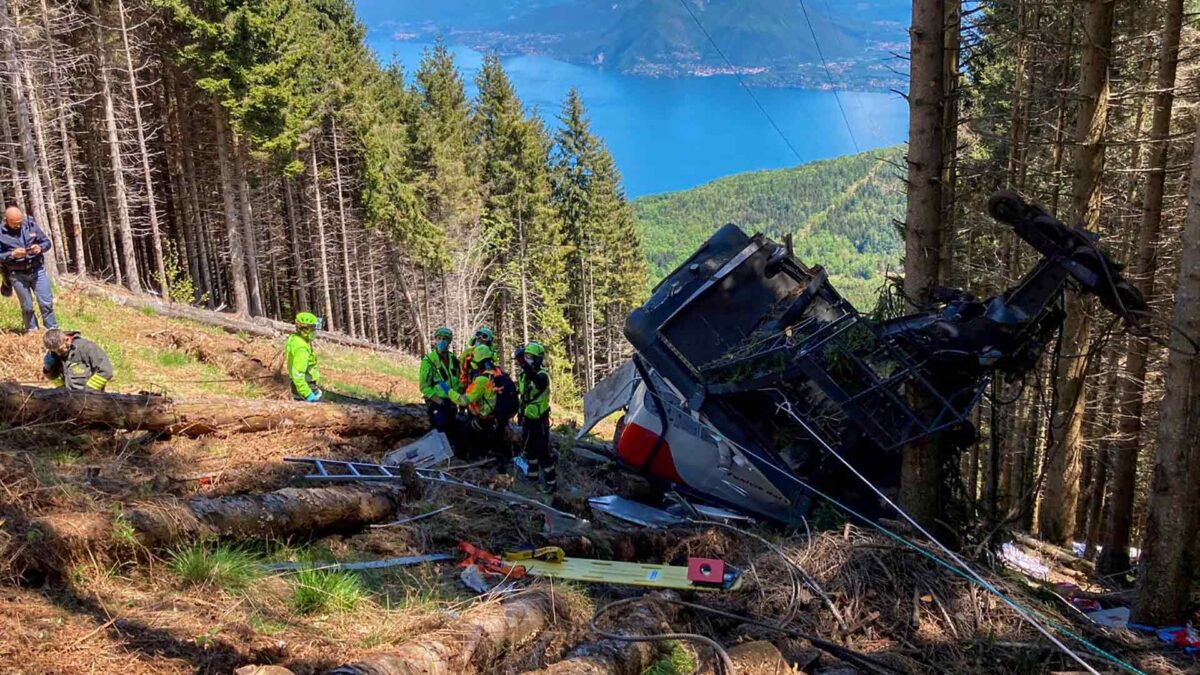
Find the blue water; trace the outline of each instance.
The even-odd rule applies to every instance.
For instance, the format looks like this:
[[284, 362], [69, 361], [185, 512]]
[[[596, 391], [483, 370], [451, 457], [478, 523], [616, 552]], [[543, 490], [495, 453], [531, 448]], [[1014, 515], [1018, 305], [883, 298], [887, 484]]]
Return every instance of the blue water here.
[[[518, 56], [504, 59], [505, 66], [522, 101], [554, 126], [563, 100], [571, 86], [579, 89], [590, 116], [593, 131], [604, 139], [622, 173], [627, 194], [632, 197], [687, 188], [730, 174], [761, 169], [778, 168], [901, 143], [907, 134], [907, 104], [893, 93], [840, 92], [849, 130], [832, 92], [757, 88], [752, 91], [763, 111], [732, 76], [671, 79], [632, 77], [543, 57]], [[411, 74], [428, 44], [371, 36], [367, 41], [383, 62], [398, 62]], [[452, 47], [456, 62], [468, 81], [468, 90], [474, 94], [474, 78], [482, 64], [482, 55], [466, 47]]]

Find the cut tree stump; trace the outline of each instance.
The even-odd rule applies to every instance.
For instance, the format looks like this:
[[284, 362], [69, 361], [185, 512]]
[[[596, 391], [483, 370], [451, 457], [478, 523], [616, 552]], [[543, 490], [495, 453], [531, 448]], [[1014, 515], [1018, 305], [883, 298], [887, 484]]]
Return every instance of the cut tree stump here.
[[343, 485], [309, 488], [286, 488], [265, 494], [194, 498], [184, 501], [163, 501], [132, 506], [115, 513], [107, 512], [61, 513], [34, 518], [29, 521], [30, 539], [39, 543], [25, 552], [30, 567], [37, 569], [61, 569], [70, 562], [88, 554], [138, 546], [148, 549], [160, 549], [184, 543], [219, 538], [257, 539], [281, 539], [293, 536], [310, 536], [332, 531], [352, 531], [393, 518], [398, 506], [421, 495], [421, 482], [413, 477], [400, 484], [381, 486]]
[[198, 436], [217, 432], [242, 433], [267, 431], [282, 428], [323, 429], [349, 436], [366, 435], [409, 437], [424, 434], [429, 427], [424, 405], [348, 405], [291, 401], [239, 399], [212, 399], [200, 401], [176, 401], [157, 395], [107, 394], [32, 387], [0, 381], [0, 420], [13, 424], [35, 424], [61, 422], [74, 422], [81, 426], [121, 429], [133, 431], [156, 431], [188, 436]]
[[488, 603], [475, 606], [452, 625], [417, 640], [402, 645], [392, 653], [367, 656], [356, 662], [330, 670], [327, 675], [463, 675], [481, 670], [501, 671], [497, 659], [502, 652], [529, 640], [551, 625], [553, 599], [549, 592], [539, 587], [497, 603]]
[[[601, 639], [596, 641], [580, 643], [571, 649], [563, 659], [540, 670], [528, 672], [541, 675], [640, 675], [654, 664], [667, 650], [668, 644], [662, 641], [646, 642], [633, 642], [608, 639]], [[678, 616], [678, 606], [670, 604], [645, 602], [634, 605], [632, 609], [620, 615], [618, 625], [605, 629], [618, 634], [633, 636], [655, 635], [670, 632], [669, 623]], [[673, 599], [673, 594], [663, 594]]]

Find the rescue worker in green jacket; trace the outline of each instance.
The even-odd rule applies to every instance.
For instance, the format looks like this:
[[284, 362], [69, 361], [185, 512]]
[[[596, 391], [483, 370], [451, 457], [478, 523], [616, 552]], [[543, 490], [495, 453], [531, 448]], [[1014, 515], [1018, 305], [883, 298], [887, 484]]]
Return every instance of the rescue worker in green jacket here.
[[322, 399], [323, 393], [320, 387], [320, 378], [317, 359], [312, 344], [313, 338], [320, 325], [318, 317], [309, 312], [299, 312], [295, 319], [295, 332], [288, 337], [285, 350], [286, 364], [293, 399], [311, 402], [316, 402]]
[[544, 479], [544, 490], [552, 493], [557, 487], [557, 454], [550, 446], [550, 376], [544, 365], [546, 352], [545, 347], [536, 341], [516, 349], [515, 358], [521, 371], [517, 381], [518, 402], [519, 408], [518, 417], [522, 426], [522, 450], [528, 466], [528, 476], [534, 480]]
[[474, 334], [466, 348], [459, 356], [460, 370], [460, 391], [464, 391], [470, 383], [472, 376], [472, 369], [473, 351], [475, 347], [481, 344], [495, 349], [495, 337], [493, 331], [487, 327], [480, 327]]
[[108, 383], [114, 377], [114, 370], [109, 358], [103, 349], [95, 343], [82, 337], [79, 332], [67, 332], [57, 329], [50, 329], [43, 335], [43, 342], [47, 352], [43, 361], [43, 373], [47, 378], [61, 383], [68, 391], [88, 391], [103, 392]]
[[499, 462], [498, 473], [506, 474], [512, 458], [511, 451], [505, 438], [505, 431], [514, 410], [506, 410], [511, 399], [511, 408], [516, 409], [516, 398], [515, 386], [507, 374], [494, 363], [495, 354], [490, 346], [481, 343], [472, 350], [470, 381], [462, 394], [452, 389], [450, 395], [452, 401], [467, 409], [467, 449], [474, 457], [490, 452]]
[[431, 427], [449, 435], [453, 432], [458, 414], [458, 408], [450, 396], [451, 392], [460, 390], [459, 377], [459, 359], [450, 349], [454, 334], [449, 327], [440, 327], [434, 333], [434, 349], [422, 358], [419, 373], [419, 385], [426, 404]]

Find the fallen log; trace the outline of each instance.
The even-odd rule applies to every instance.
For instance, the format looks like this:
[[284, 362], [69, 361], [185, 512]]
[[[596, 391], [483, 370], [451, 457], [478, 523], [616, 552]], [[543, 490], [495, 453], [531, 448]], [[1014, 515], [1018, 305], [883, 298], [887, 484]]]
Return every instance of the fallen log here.
[[394, 653], [370, 655], [354, 663], [328, 670], [328, 675], [461, 675], [485, 669], [500, 671], [496, 660], [503, 651], [527, 641], [551, 624], [553, 599], [546, 590], [533, 589], [501, 602], [478, 605], [467, 612], [451, 626], [399, 647]]
[[[639, 675], [651, 667], [667, 650], [668, 644], [662, 641], [646, 642], [636, 642], [602, 639], [597, 641], [580, 643], [570, 650], [563, 659], [540, 670], [527, 672], [539, 675]], [[672, 604], [646, 602], [637, 604], [629, 611], [620, 616], [619, 628], [612, 629], [623, 635], [634, 636], [656, 635], [670, 632], [669, 623], [677, 617], [678, 607]]]
[[[735, 667], [735, 672], [739, 675], [787, 675], [794, 672], [792, 668], [775, 645], [765, 640], [760, 640], [739, 644], [726, 650]], [[715, 675], [712, 663], [707, 663], [699, 670], [699, 675]]]
[[164, 501], [135, 505], [116, 512], [90, 512], [54, 514], [29, 520], [30, 539], [39, 543], [27, 552], [32, 567], [40, 569], [59, 569], [87, 553], [110, 552], [123, 548], [161, 549], [187, 542], [224, 538], [251, 539], [282, 539], [294, 536], [310, 536], [332, 531], [352, 531], [393, 518], [398, 506], [421, 495], [421, 482], [412, 476], [400, 483], [383, 486], [342, 485], [311, 488], [286, 488], [264, 494], [193, 498], [185, 501]]
[[[293, 331], [292, 323], [261, 317], [249, 317], [175, 303], [166, 303], [152, 297], [134, 294], [118, 287], [98, 284], [92, 281], [74, 277], [75, 285], [86, 294], [106, 299], [119, 305], [142, 309], [151, 310], [156, 314], [173, 318], [181, 318], [216, 327], [235, 334], [241, 333], [264, 337], [280, 337]], [[336, 332], [322, 331], [319, 335], [320, 340], [341, 345], [365, 348], [383, 352], [403, 353], [396, 349]]]
[[342, 405], [329, 403], [315, 404], [292, 401], [237, 399], [212, 399], [201, 401], [175, 401], [162, 396], [143, 394], [107, 394], [32, 387], [0, 381], [0, 420], [13, 424], [73, 422], [82, 426], [121, 429], [132, 431], [156, 431], [188, 436], [198, 436], [217, 432], [244, 433], [267, 431], [281, 428], [322, 429], [346, 435], [372, 435], [402, 437], [418, 436], [426, 432], [429, 427], [425, 408], [418, 405]]
[[1083, 572], [1094, 572], [1094, 566], [1092, 562], [1077, 556], [1072, 552], [1049, 543], [1044, 542], [1019, 532], [1014, 531], [1010, 533], [1016, 541], [1022, 545], [1031, 548], [1049, 557], [1058, 563], [1072, 569]]

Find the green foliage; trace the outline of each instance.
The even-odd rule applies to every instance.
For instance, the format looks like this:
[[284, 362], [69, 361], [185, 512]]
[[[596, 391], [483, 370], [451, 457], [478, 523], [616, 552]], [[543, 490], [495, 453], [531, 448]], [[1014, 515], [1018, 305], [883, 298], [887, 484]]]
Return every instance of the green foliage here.
[[[163, 247], [163, 258], [166, 280], [166, 284], [169, 289], [170, 299], [174, 302], [182, 304], [192, 304], [199, 305], [207, 302], [209, 298], [209, 293], [198, 293], [194, 282], [187, 271], [186, 261], [181, 260], [177, 246], [170, 239], [164, 239], [162, 243]], [[156, 280], [161, 287], [163, 279], [155, 272]], [[154, 315], [154, 308], [146, 307], [149, 311], [148, 315]]]
[[654, 662], [650, 667], [643, 671], [642, 675], [687, 675], [696, 671], [698, 665], [694, 656], [684, 648], [682, 644], [676, 641], [670, 641], [667, 645], [668, 653]]
[[307, 569], [299, 572], [293, 578], [293, 591], [291, 603], [294, 610], [302, 614], [339, 612], [352, 610], [364, 599], [365, 594], [358, 576], [351, 572]]
[[635, 218], [642, 235], [653, 278], [657, 280], [669, 273], [724, 223], [734, 223], [750, 234], [761, 232], [779, 241], [785, 233], [793, 233], [795, 254], [807, 264], [825, 266], [837, 289], [864, 312], [872, 307], [885, 273], [898, 271], [903, 242], [893, 223], [903, 218], [905, 194], [892, 166], [901, 163], [903, 148], [898, 147], [812, 163], [789, 169], [755, 172], [721, 179], [689, 190], [640, 198], [633, 203]]
[[166, 350], [156, 353], [155, 360], [160, 366], [167, 367], [180, 367], [189, 365], [195, 362], [193, 358], [186, 353], [176, 350]]
[[258, 556], [243, 549], [225, 546], [210, 547], [204, 544], [195, 544], [178, 549], [171, 554], [170, 569], [186, 585], [207, 585], [227, 591], [242, 590], [260, 578], [264, 572]]

